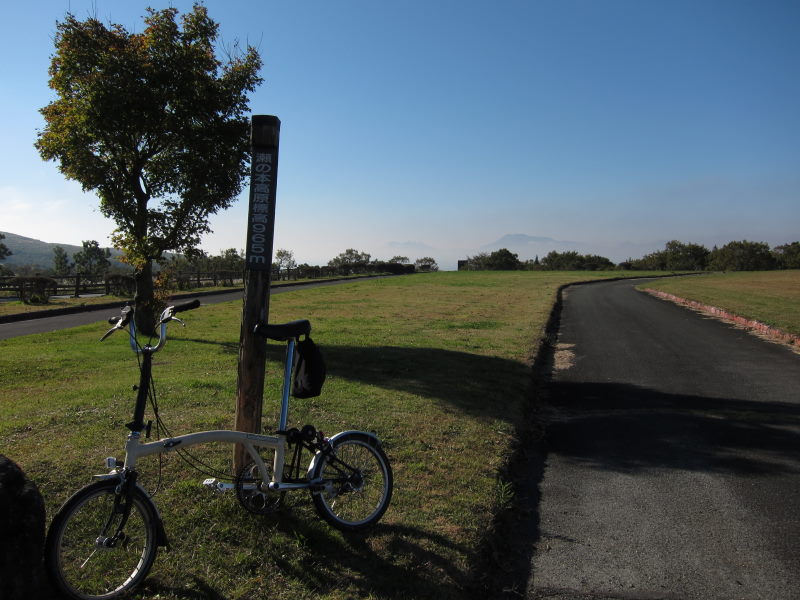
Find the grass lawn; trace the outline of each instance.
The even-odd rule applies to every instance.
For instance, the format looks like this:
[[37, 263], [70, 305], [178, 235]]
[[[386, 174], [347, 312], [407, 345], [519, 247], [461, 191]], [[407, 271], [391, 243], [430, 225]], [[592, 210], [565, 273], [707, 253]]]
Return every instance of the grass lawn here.
[[[278, 517], [255, 517], [239, 507], [234, 494], [214, 494], [199, 485], [204, 476], [173, 455], [159, 459], [143, 459], [140, 482], [155, 495], [173, 548], [159, 554], [151, 574], [136, 597], [171, 599], [201, 598], [458, 599], [468, 596], [471, 562], [497, 511], [508, 502], [508, 485], [497, 476], [510, 453], [515, 435], [530, 400], [530, 359], [551, 309], [557, 286], [572, 281], [619, 275], [612, 273], [518, 272], [450, 272], [364, 281], [273, 296], [271, 322], [309, 318], [328, 365], [328, 379], [322, 397], [291, 402], [290, 426], [311, 423], [329, 434], [346, 429], [374, 430], [384, 442], [396, 477], [392, 504], [380, 524], [365, 535], [344, 535], [318, 520], [307, 495], [290, 496], [289, 507]], [[138, 371], [126, 337], [119, 333], [102, 344], [97, 341], [107, 326], [101, 324], [2, 341], [0, 360], [0, 451], [20, 464], [44, 495], [49, 519], [67, 497], [101, 471], [105, 456], [121, 457]], [[153, 363], [162, 416], [174, 434], [233, 426], [241, 303], [206, 306], [184, 315], [188, 327], [171, 326], [170, 340]], [[273, 431], [277, 420], [282, 345], [271, 344], [264, 408], [264, 431]], [[203, 461], [222, 470], [230, 468], [231, 448], [209, 446], [196, 451]]]
[[643, 286], [667, 292], [688, 299], [711, 305], [750, 319], [754, 319], [796, 335], [800, 335], [800, 270], [715, 273], [697, 276], [664, 279]]

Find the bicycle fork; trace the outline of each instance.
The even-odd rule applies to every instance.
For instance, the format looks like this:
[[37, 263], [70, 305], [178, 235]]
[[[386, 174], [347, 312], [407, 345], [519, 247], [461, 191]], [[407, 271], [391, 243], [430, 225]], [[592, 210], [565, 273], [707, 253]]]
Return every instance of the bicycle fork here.
[[[119, 478], [119, 482], [115, 489], [114, 503], [107, 521], [95, 541], [96, 549], [109, 549], [117, 547], [117, 543], [127, 544], [127, 539], [124, 530], [130, 516], [135, 496], [138, 492], [142, 501], [146, 503], [153, 517], [156, 529], [156, 545], [169, 549], [169, 541], [159, 511], [148, 494], [136, 482], [139, 474], [134, 470], [127, 468], [106, 475], [94, 477], [101, 479], [115, 477]], [[109, 530], [119, 515], [119, 521], [112, 536], [108, 536]]]

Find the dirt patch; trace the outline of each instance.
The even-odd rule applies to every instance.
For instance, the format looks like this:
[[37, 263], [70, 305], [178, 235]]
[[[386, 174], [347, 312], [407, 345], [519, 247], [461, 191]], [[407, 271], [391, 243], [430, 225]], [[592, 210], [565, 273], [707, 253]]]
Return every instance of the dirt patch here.
[[575, 361], [574, 344], [558, 343], [555, 348], [553, 359], [553, 367], [554, 371], [561, 371], [566, 370], [574, 366]]

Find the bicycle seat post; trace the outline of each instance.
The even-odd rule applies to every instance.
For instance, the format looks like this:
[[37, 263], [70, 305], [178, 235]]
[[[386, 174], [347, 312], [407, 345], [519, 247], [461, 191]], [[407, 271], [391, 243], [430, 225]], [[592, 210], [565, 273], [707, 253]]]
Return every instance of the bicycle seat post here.
[[286, 431], [288, 420], [288, 415], [289, 397], [291, 389], [291, 379], [294, 360], [295, 346], [296, 340], [291, 336], [287, 341], [287, 348], [285, 364], [282, 399], [279, 423], [279, 431]]

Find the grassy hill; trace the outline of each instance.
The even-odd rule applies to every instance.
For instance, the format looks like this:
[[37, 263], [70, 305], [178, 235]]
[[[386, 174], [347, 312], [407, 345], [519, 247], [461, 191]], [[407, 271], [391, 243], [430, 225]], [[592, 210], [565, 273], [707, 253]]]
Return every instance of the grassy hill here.
[[[14, 270], [15, 267], [28, 266], [44, 270], [53, 268], [53, 249], [57, 246], [61, 246], [72, 260], [75, 253], [82, 250], [82, 246], [46, 242], [8, 232], [1, 232], [5, 237], [3, 242], [13, 254], [3, 260], [4, 265]], [[118, 256], [120, 252], [112, 248], [112, 256]]]

